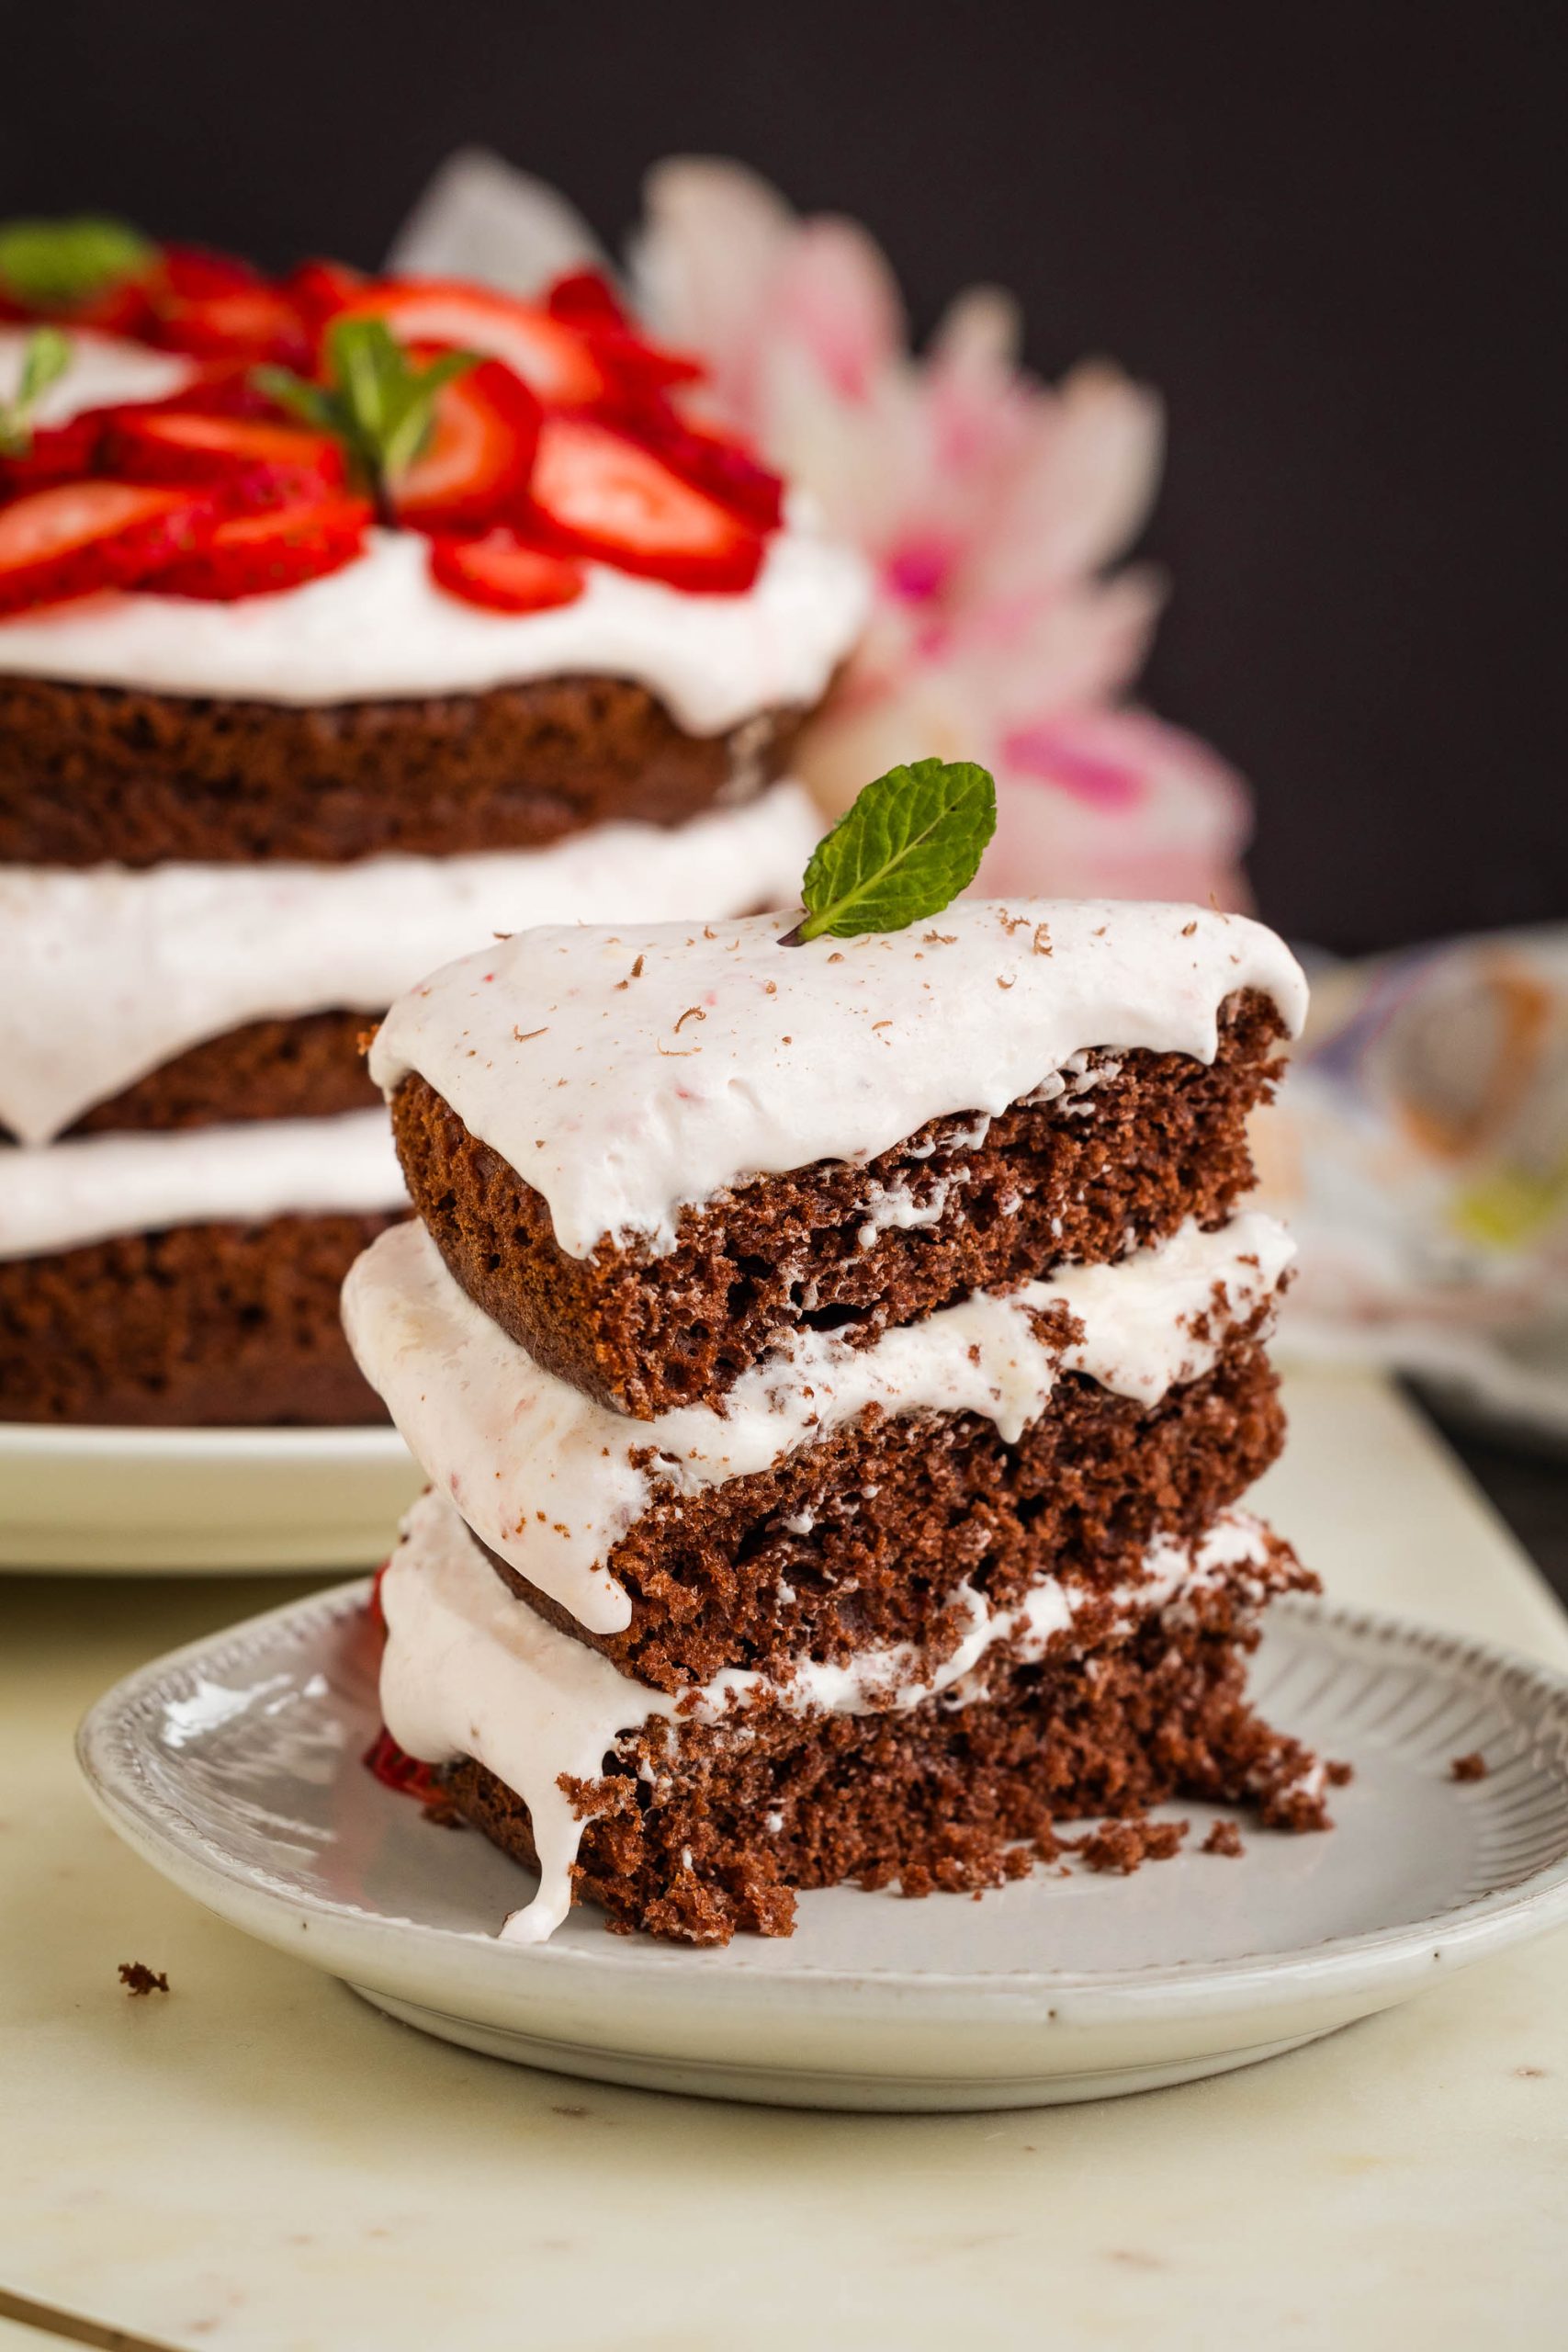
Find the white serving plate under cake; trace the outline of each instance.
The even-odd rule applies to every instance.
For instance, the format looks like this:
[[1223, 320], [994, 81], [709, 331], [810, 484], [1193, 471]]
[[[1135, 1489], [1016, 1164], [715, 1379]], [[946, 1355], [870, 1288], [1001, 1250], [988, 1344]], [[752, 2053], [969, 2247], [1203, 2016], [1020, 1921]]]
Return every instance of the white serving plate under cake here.
[[424, 1483], [397, 1432], [389, 1427], [212, 1429], [105, 1428], [0, 1423], [0, 1567], [51, 1571], [208, 1573], [367, 1568], [384, 1558], [400, 1516]]
[[[119, 1833], [174, 1883], [245, 1932], [337, 1977], [404, 2022], [486, 2053], [600, 2080], [784, 2105], [915, 2110], [1054, 2104], [1171, 2085], [1266, 2059], [1412, 1996], [1450, 1972], [1568, 1918], [1568, 1677], [1463, 1638], [1321, 1604], [1280, 1603], [1254, 1668], [1257, 1695], [1322, 1753], [1352, 1758], [1357, 1779], [1335, 1795], [1333, 1833], [1291, 1838], [1244, 1826], [1245, 1854], [1229, 1860], [1198, 1850], [1213, 1808], [1181, 1805], [1192, 1829], [1181, 1855], [1123, 1878], [1044, 1870], [981, 1899], [937, 1894], [917, 1903], [848, 1888], [804, 1895], [792, 1939], [741, 1938], [716, 1951], [615, 1936], [582, 1910], [545, 1947], [497, 1942], [493, 1930], [526, 1891], [527, 1878], [476, 1833], [450, 1834], [370, 1776], [360, 1759], [377, 1727], [376, 1655], [360, 1581], [254, 1619], [133, 1673], [93, 1708], [78, 1747], [96, 1801]], [[1475, 1749], [1487, 1758], [1484, 1779], [1456, 1782], [1450, 1761]]]

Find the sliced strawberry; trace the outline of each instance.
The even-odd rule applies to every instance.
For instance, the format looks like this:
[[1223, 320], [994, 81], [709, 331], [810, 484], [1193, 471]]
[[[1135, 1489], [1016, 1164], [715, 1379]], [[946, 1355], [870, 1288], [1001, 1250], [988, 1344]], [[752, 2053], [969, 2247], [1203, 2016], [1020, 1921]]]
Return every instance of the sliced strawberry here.
[[667, 467], [653, 452], [621, 432], [586, 418], [546, 417], [530, 486], [530, 503], [545, 543], [560, 552], [592, 557], [626, 571], [649, 576], [695, 593], [739, 593], [752, 585], [761, 560], [762, 538], [739, 517]]
[[191, 413], [210, 416], [279, 421], [279, 413], [275, 403], [255, 387], [249, 364], [220, 361], [202, 366], [186, 385], [155, 401], [138, 403], [138, 413]]
[[212, 535], [217, 516], [211, 499], [184, 492], [88, 480], [36, 491], [0, 509], [0, 616], [97, 591], [138, 583], [165, 563], [204, 545]]
[[93, 470], [102, 435], [102, 419], [100, 412], [85, 412], [61, 426], [34, 428], [26, 456], [0, 458], [0, 499], [7, 499], [63, 481], [79, 480]]
[[662, 403], [628, 424], [627, 429], [684, 479], [734, 512], [753, 529], [766, 535], [782, 523], [784, 483], [741, 444], [723, 434], [691, 426]]
[[225, 601], [288, 590], [345, 566], [363, 550], [365, 530], [373, 517], [367, 502], [347, 498], [310, 503], [220, 521], [204, 548], [163, 568], [146, 584], [156, 593], [208, 601]]
[[193, 297], [168, 290], [158, 297], [152, 338], [164, 346], [202, 358], [303, 365], [311, 357], [311, 338], [299, 313], [280, 291], [261, 282]]
[[310, 326], [318, 329], [355, 301], [365, 291], [367, 282], [363, 274], [343, 264], [323, 258], [313, 258], [299, 264], [283, 282], [281, 289]]
[[550, 315], [567, 323], [591, 331], [634, 332], [631, 318], [608, 278], [600, 271], [586, 268], [561, 274], [549, 285], [544, 300]]
[[511, 529], [501, 528], [476, 538], [432, 538], [429, 561], [432, 577], [445, 589], [468, 602], [509, 614], [536, 611], [572, 603], [587, 584], [582, 566], [572, 559], [552, 554], [523, 542]]
[[564, 405], [592, 404], [606, 389], [605, 374], [584, 338], [544, 310], [488, 290], [455, 281], [400, 280], [368, 287], [340, 316], [381, 316], [400, 342], [480, 352], [507, 365], [543, 402]]
[[230, 512], [255, 512], [327, 499], [344, 492], [346, 477], [343, 450], [331, 437], [280, 424], [187, 412], [126, 409], [114, 413], [106, 431], [102, 462], [107, 472], [135, 481], [209, 485]]
[[538, 438], [541, 413], [537, 401], [508, 367], [487, 360], [446, 386], [437, 396], [433, 432], [427, 447], [394, 484], [394, 504], [400, 521], [421, 529], [481, 528], [514, 508], [525, 491]]
[[162, 249], [160, 277], [162, 288], [175, 299], [198, 300], [263, 287], [265, 282], [254, 266], [237, 257], [204, 247], [168, 244]]

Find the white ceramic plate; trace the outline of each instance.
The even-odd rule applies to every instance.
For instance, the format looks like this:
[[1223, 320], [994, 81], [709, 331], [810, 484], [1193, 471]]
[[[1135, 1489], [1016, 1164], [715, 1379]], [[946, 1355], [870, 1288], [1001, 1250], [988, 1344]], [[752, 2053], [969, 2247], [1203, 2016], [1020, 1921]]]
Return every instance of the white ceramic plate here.
[[[1357, 1767], [1330, 1835], [1292, 1838], [1244, 1828], [1245, 1856], [1226, 1860], [1196, 1851], [1210, 1808], [1181, 1807], [1195, 1826], [1182, 1855], [1125, 1879], [1043, 1871], [980, 1900], [832, 1891], [803, 1897], [795, 1936], [704, 1952], [612, 1935], [582, 1910], [543, 1949], [497, 1943], [492, 1930], [527, 1891], [525, 1876], [476, 1833], [452, 1834], [374, 1781], [359, 1761], [377, 1727], [374, 1645], [360, 1582], [275, 1611], [143, 1668], [106, 1695], [83, 1724], [78, 1752], [96, 1800], [115, 1827], [166, 1877], [243, 1930], [339, 1976], [394, 2016], [476, 2050], [602, 2080], [793, 2105], [897, 2109], [976, 2109], [1072, 2100], [1177, 2083], [1272, 2055], [1409, 1996], [1439, 1974], [1568, 1917], [1568, 1678], [1476, 1645], [1384, 1619], [1282, 1603], [1255, 1668], [1254, 1686], [1271, 1717]], [[1487, 1778], [1458, 1785], [1448, 1766], [1475, 1748], [1488, 1759]]]
[[0, 1567], [58, 1571], [213, 1573], [369, 1567], [386, 1555], [401, 1514], [424, 1483], [401, 1442], [390, 1428], [192, 1430], [107, 1429], [0, 1423]]

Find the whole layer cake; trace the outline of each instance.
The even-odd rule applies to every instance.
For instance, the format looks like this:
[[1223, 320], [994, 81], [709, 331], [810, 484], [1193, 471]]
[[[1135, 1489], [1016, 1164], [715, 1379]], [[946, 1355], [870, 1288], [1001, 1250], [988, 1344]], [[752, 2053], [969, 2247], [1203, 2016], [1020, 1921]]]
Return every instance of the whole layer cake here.
[[[370, 280], [320, 264], [276, 285], [223, 258], [153, 251], [113, 294], [114, 336], [67, 315], [68, 365], [32, 406], [25, 451], [0, 457], [0, 1419], [149, 1422], [366, 1419], [380, 1411], [343, 1347], [335, 1294], [352, 1255], [405, 1207], [403, 1183], [358, 1052], [361, 1032], [417, 974], [485, 938], [536, 923], [755, 910], [785, 896], [814, 832], [804, 794], [784, 777], [790, 741], [854, 641], [866, 592], [858, 560], [823, 538], [746, 451], [682, 409], [694, 368], [645, 344], [598, 281], [571, 279], [530, 305], [460, 286]], [[273, 380], [286, 361], [304, 399], [338, 400], [344, 332], [382, 337], [394, 372], [454, 358], [413, 458], [367, 483], [329, 433], [303, 431]], [[0, 400], [36, 354], [37, 320], [0, 326]]]
[[1085, 1815], [1134, 1815], [1172, 1794], [1251, 1806], [1282, 1828], [1323, 1826], [1323, 1768], [1247, 1705], [1245, 1664], [1268, 1601], [1316, 1581], [1239, 1502], [1280, 1445], [1281, 1418], [1263, 1342], [1292, 1253], [1280, 1227], [1236, 1205], [1250, 1181], [1244, 1121], [1305, 1010], [1299, 968], [1258, 924], [1184, 907], [967, 901], [906, 931], [787, 946], [791, 920], [527, 932], [442, 970], [395, 1003], [371, 1049], [419, 1216], [368, 1249], [344, 1286], [350, 1344], [433, 1483], [381, 1581], [384, 1716], [396, 1747], [438, 1771], [449, 1801], [541, 1879], [505, 1932], [535, 1941], [588, 1898], [616, 1926], [702, 1941], [789, 1929], [799, 1890], [841, 1883], [980, 1889], [1059, 1851], [1058, 1825]]

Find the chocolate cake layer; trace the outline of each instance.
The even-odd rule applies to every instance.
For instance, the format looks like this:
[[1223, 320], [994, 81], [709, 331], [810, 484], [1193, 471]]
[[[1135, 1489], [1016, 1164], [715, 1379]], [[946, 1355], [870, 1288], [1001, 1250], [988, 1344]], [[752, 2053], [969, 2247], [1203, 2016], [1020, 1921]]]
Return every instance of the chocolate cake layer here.
[[165, 860], [237, 863], [270, 858], [333, 863], [387, 852], [437, 854], [540, 846], [596, 823], [619, 820], [676, 825], [730, 792], [750, 793], [784, 770], [803, 713], [773, 710], [711, 739], [686, 735], [648, 689], [618, 678], [569, 677], [495, 689], [484, 694], [303, 707], [167, 695], [0, 676], [0, 862], [74, 865], [111, 861], [137, 867]]
[[1107, 1591], [1136, 1574], [1141, 1555], [1156, 1534], [1192, 1536], [1240, 1496], [1279, 1453], [1284, 1430], [1276, 1379], [1255, 1332], [1262, 1313], [1228, 1342], [1210, 1373], [1173, 1389], [1151, 1410], [1077, 1374], [1060, 1377], [1045, 1413], [1011, 1445], [981, 1416], [868, 1417], [761, 1473], [654, 1503], [608, 1554], [608, 1571], [632, 1599], [627, 1630], [593, 1635], [491, 1549], [482, 1547], [499, 1577], [538, 1612], [642, 1682], [673, 1693], [732, 1668], [776, 1672], [799, 1655], [840, 1666], [868, 1646], [911, 1643], [938, 1663], [956, 1648], [964, 1620], [953, 1596], [962, 1583], [1000, 1610], [1015, 1606], [1031, 1582], [1053, 1574]]
[[[1267, 1826], [1321, 1829], [1328, 1821], [1308, 1751], [1262, 1722], [1246, 1700], [1245, 1659], [1257, 1635], [1224, 1589], [1193, 1595], [1178, 1618], [1151, 1616], [1125, 1640], [1096, 1652], [1092, 1676], [1079, 1656], [1001, 1673], [987, 1698], [954, 1710], [939, 1698], [897, 1713], [797, 1717], [774, 1707], [748, 1709], [741, 1737], [727, 1725], [652, 1724], [621, 1738], [599, 1779], [570, 1787], [584, 1826], [575, 1874], [577, 1898], [602, 1905], [610, 1926], [702, 1944], [726, 1943], [737, 1931], [789, 1934], [798, 1890], [852, 1883], [874, 1889], [898, 1883], [906, 1894], [992, 1888], [1061, 1853], [1056, 1826], [1091, 1815], [1132, 1816], [1173, 1796], [1254, 1808]], [[485, 1769], [468, 1759], [447, 1770], [445, 1783], [457, 1808], [522, 1864], [536, 1866], [528, 1806]]]
[[324, 1117], [373, 1108], [378, 1098], [366, 1074], [360, 1041], [368, 1024], [367, 1015], [353, 1012], [330, 1012], [309, 1015], [259, 1021], [196, 1045], [89, 1111], [64, 1130], [66, 1136], [181, 1130], [244, 1121]]
[[[976, 1142], [973, 1117], [939, 1118], [864, 1166], [832, 1160], [739, 1186], [681, 1212], [673, 1250], [602, 1243], [587, 1259], [571, 1258], [558, 1246], [547, 1204], [520, 1172], [470, 1134], [451, 1106], [416, 1071], [393, 1095], [394, 1133], [412, 1196], [457, 1283], [546, 1368], [621, 1411], [643, 1419], [686, 1403], [713, 1403], [785, 1332], [830, 1329], [861, 1344], [979, 1289], [1010, 1290], [1066, 1261], [1103, 1262], [1171, 1233], [1190, 1216], [1215, 1227], [1254, 1181], [1245, 1121], [1271, 1091], [1282, 1023], [1271, 1001], [1251, 989], [1227, 1001], [1215, 1062], [1139, 1050], [1104, 1056], [1100, 1081], [1044, 1102], [1016, 1102]], [[882, 1222], [875, 1211], [890, 1198], [902, 1204], [898, 1222]]]
[[287, 1216], [261, 1225], [202, 1224], [120, 1237], [51, 1255], [0, 1261], [0, 1420], [140, 1425], [338, 1424], [379, 1421], [384, 1410], [352, 1361], [337, 1317], [338, 1290], [352, 1259], [394, 1219], [387, 1215]]

